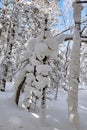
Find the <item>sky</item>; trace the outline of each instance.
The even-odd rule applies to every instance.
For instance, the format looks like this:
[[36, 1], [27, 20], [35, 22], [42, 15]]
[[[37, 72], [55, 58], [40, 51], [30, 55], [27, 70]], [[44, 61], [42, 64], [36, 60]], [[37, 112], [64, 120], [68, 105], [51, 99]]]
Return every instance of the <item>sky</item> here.
[[[59, 16], [60, 19], [62, 24], [61, 24], [59, 29], [61, 30], [65, 30], [63, 29], [68, 28], [68, 25], [72, 25], [73, 21], [72, 22], [73, 16], [73, 12], [71, 8], [68, 6], [71, 6], [66, 4], [68, 3], [65, 4], [65, 1], [64, 0], [60, 0], [59, 2], [59, 6], [62, 12], [62, 16]], [[65, 5], [67, 5], [66, 8]], [[66, 23], [66, 24], [65, 25], [65, 23]], [[66, 26], [67, 26], [67, 27], [66, 28]]]
[[0, 0], [0, 8], [3, 6], [2, 1], [3, 0]]

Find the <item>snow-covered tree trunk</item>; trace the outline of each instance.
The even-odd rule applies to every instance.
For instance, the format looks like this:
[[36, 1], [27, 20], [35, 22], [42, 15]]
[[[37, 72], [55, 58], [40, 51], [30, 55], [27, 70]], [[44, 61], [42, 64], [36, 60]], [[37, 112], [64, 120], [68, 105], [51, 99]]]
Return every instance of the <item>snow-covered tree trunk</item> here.
[[80, 45], [81, 41], [80, 32], [80, 25], [81, 7], [82, 9], [81, 4], [77, 4], [76, 1], [73, 4], [74, 12], [74, 16], [75, 26], [73, 40], [73, 45], [71, 59], [70, 68], [69, 79], [70, 77], [69, 82], [69, 87], [68, 102], [69, 116], [69, 120], [71, 124], [75, 127], [77, 128], [75, 129], [79, 129], [79, 124], [78, 109], [78, 91], [79, 81], [79, 77], [80, 61]]
[[[3, 74], [3, 78], [1, 80], [1, 85], [0, 90], [3, 91], [5, 90], [5, 86], [6, 82], [5, 77], [7, 77], [7, 73], [8, 69], [6, 65], [6, 64], [1, 63], [3, 64], [3, 72], [4, 70]], [[8, 4], [8, 0], [4, 0], [4, 18], [7, 14], [7, 10]], [[9, 39], [7, 36], [7, 41], [8, 43]]]
[[5, 88], [7, 76], [9, 68], [10, 64], [11, 66], [10, 56], [11, 58], [13, 43], [12, 45], [13, 40], [12, 42], [14, 35], [14, 28], [11, 28], [11, 23], [10, 23], [7, 34], [7, 48], [6, 53], [4, 57], [2, 65], [3, 65], [3, 77], [1, 81], [1, 91], [5, 91]]

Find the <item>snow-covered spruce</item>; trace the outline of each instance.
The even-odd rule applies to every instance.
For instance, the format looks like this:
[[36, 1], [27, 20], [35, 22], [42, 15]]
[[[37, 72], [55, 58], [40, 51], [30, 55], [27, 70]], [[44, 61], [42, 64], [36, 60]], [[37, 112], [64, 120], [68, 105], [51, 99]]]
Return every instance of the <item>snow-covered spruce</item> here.
[[[58, 45], [57, 41], [53, 38], [52, 37], [49, 30], [47, 26], [46, 19], [48, 18], [45, 18], [44, 21], [44, 28], [42, 28], [42, 31], [40, 36], [36, 38], [30, 40], [29, 43], [29, 63], [23, 70], [22, 69], [23, 73], [22, 75], [21, 72], [20, 72], [18, 80], [16, 85], [17, 87], [16, 91], [16, 95], [15, 100], [17, 105], [18, 104], [19, 98], [18, 92], [20, 94], [21, 89], [24, 83], [24, 104], [29, 111], [33, 110], [32, 109], [32, 103], [36, 101], [37, 100], [33, 100], [33, 98], [40, 98], [41, 100], [41, 114], [42, 112], [44, 116], [42, 118], [42, 113], [41, 115], [41, 119], [43, 118], [43, 119], [45, 123], [46, 114], [46, 93], [47, 89], [50, 85], [49, 73], [53, 72], [52, 71], [52, 68], [50, 64], [49, 63], [50, 60], [55, 58], [57, 57]], [[20, 78], [21, 75], [21, 80], [19, 80]], [[18, 82], [21, 81], [20, 83]], [[25, 58], [26, 60], [26, 57]]]

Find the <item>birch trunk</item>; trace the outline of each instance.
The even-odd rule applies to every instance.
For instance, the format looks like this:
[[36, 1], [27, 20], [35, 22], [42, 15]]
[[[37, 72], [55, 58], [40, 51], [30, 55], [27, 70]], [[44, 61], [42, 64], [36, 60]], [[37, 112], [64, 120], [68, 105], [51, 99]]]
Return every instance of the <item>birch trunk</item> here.
[[79, 77], [80, 61], [80, 45], [81, 41], [80, 32], [80, 22], [81, 8], [81, 4], [76, 4], [75, 1], [73, 5], [74, 11], [74, 16], [75, 26], [73, 40], [73, 45], [71, 59], [70, 68], [69, 81], [70, 79], [69, 83], [69, 87], [68, 102], [69, 118], [70, 123], [77, 129], [79, 130], [79, 124], [78, 109], [78, 91], [79, 81]]

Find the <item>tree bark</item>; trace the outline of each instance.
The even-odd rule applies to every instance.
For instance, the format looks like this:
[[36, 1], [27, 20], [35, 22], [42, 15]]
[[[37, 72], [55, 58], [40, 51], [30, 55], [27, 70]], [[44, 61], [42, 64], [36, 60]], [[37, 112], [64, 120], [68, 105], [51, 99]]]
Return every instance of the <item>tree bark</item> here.
[[15, 101], [18, 106], [19, 101], [20, 93], [22, 89], [24, 82], [25, 84], [26, 77], [24, 77], [24, 78], [19, 85], [17, 89], [16, 94]]
[[73, 44], [71, 59], [70, 67], [69, 80], [69, 87], [68, 100], [68, 104], [69, 116], [69, 120], [72, 125], [77, 129], [79, 129], [79, 124], [78, 109], [78, 91], [79, 81], [79, 77], [80, 61], [80, 45], [81, 41], [80, 32], [80, 24], [81, 8], [82, 8], [80, 3], [80, 5], [77, 5], [75, 2], [73, 5], [74, 11], [74, 15], [75, 27], [74, 31]]

